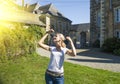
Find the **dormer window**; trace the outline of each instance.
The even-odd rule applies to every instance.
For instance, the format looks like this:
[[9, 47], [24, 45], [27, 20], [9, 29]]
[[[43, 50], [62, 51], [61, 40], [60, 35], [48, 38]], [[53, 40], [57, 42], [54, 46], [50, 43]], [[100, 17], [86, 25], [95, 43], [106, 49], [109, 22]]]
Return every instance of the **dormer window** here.
[[35, 14], [37, 14], [37, 11], [34, 11]]

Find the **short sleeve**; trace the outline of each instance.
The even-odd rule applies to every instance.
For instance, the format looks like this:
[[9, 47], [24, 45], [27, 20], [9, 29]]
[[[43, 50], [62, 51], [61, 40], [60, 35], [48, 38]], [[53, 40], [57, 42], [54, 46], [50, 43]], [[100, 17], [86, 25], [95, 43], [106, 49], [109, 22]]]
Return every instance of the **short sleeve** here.
[[66, 54], [66, 53], [69, 49], [68, 48], [64, 48], [63, 50], [65, 54]]
[[56, 47], [53, 46], [50, 46], [50, 51], [54, 51], [52, 50]]

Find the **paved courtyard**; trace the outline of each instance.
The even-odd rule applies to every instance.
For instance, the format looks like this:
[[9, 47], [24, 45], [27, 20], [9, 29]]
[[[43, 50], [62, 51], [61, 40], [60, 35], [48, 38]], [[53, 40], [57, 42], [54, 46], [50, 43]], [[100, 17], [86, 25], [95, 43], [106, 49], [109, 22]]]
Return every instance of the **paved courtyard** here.
[[[120, 72], [120, 56], [114, 56], [114, 55], [101, 52], [99, 49], [91, 48], [93, 49], [78, 49], [77, 52], [77, 56], [75, 57], [73, 57], [66, 55], [65, 61], [76, 64], [87, 66], [94, 68], [107, 70], [115, 72]], [[43, 56], [45, 56], [49, 57], [50, 53], [50, 52], [40, 48], [38, 48], [37, 51], [37, 53]]]

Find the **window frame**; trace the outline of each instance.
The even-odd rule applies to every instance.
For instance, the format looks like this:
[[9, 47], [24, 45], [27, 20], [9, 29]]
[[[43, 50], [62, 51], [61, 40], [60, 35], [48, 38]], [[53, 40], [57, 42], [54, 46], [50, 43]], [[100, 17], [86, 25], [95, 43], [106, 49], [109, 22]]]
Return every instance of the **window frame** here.
[[120, 6], [115, 8], [114, 9], [114, 17], [115, 23], [119, 23], [120, 21]]
[[119, 38], [120, 40], [120, 31], [118, 30], [119, 31], [115, 31], [115, 37]]

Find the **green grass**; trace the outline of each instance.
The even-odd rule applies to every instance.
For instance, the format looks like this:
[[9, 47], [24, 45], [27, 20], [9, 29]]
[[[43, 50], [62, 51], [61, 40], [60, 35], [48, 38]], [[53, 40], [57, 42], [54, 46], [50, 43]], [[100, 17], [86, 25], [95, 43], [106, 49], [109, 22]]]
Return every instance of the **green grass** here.
[[[8, 61], [5, 63], [0, 63], [0, 84], [45, 84], [44, 75], [46, 69], [48, 64], [49, 60], [48, 58], [39, 56], [35, 54], [31, 54], [33, 55], [27, 55], [18, 59], [17, 59], [13, 61], [12, 60]], [[88, 67], [78, 65], [65, 62], [64, 66], [65, 70], [65, 84], [120, 84], [120, 73], [116, 73], [104, 70], [90, 68]]]

